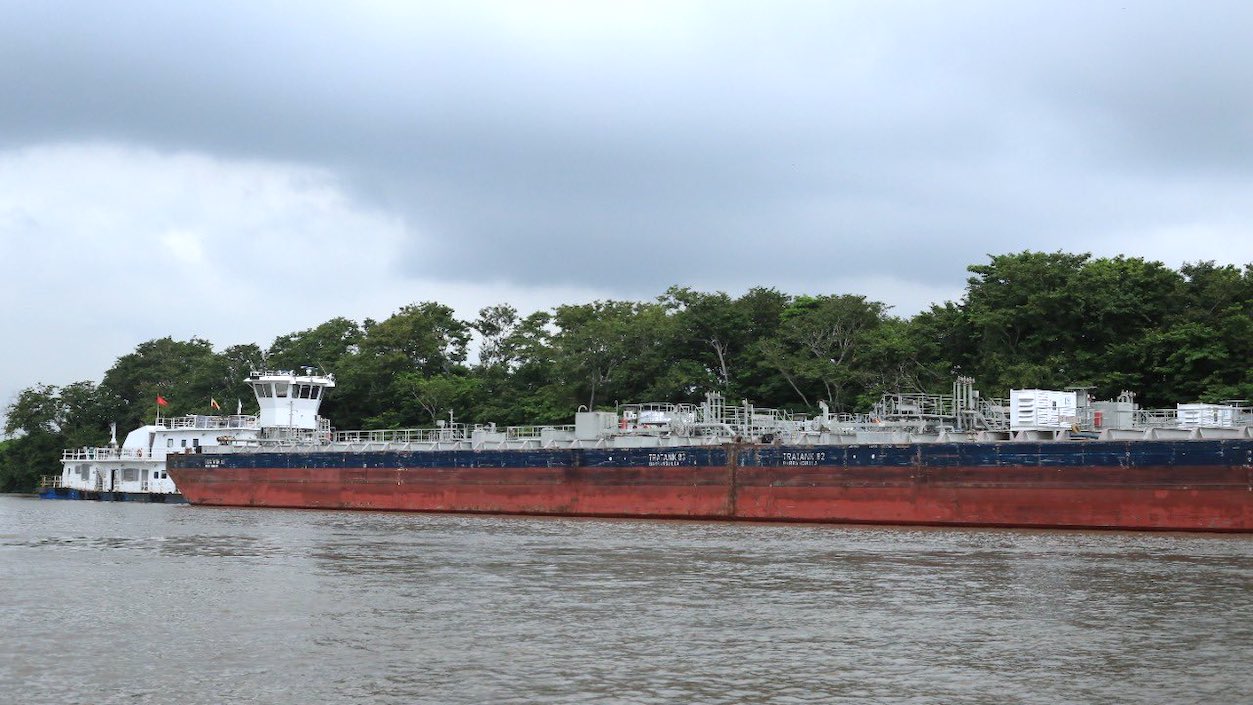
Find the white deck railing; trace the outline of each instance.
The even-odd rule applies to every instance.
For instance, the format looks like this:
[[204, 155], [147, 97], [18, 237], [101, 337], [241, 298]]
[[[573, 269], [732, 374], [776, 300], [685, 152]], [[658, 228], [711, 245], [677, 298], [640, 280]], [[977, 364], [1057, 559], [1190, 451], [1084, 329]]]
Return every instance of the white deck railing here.
[[155, 455], [144, 449], [135, 449], [115, 447], [100, 447], [96, 448], [87, 448], [65, 449], [62, 457], [62, 461], [128, 460], [135, 460], [152, 459]]

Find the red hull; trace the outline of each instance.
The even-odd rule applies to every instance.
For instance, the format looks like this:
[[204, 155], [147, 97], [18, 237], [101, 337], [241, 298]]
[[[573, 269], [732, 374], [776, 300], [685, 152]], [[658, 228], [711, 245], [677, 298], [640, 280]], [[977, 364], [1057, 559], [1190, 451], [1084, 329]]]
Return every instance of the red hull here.
[[916, 468], [679, 467], [453, 468], [171, 468], [178, 487], [191, 503], [214, 505], [558, 515], [852, 523], [1253, 532], [1253, 468], [1220, 466], [1172, 467], [1164, 468], [1009, 468], [953, 467], [920, 471]]

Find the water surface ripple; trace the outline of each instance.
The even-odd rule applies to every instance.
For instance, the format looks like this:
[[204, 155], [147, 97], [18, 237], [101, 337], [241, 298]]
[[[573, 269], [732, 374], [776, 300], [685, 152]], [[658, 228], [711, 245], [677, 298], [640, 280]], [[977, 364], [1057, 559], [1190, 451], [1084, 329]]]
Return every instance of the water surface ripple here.
[[1243, 536], [883, 528], [234, 509], [49, 501], [2, 495], [0, 506], [0, 701], [15, 703], [172, 703], [508, 703], [1250, 703], [1253, 683], [1253, 539]]

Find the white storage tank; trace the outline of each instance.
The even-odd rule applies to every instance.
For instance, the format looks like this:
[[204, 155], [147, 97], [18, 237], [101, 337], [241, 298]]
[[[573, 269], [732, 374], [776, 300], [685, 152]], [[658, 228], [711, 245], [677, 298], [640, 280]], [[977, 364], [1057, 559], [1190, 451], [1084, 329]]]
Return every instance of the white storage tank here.
[[1077, 393], [1073, 391], [1062, 391], [1032, 389], [1010, 390], [1010, 430], [1062, 430], [1072, 428], [1077, 421]]

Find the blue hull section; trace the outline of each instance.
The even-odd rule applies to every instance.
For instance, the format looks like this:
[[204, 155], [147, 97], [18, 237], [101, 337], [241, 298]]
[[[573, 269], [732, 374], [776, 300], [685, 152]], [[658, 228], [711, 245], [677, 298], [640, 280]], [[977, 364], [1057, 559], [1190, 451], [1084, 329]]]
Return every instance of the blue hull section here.
[[1253, 440], [1165, 440], [1161, 441], [1087, 441], [971, 443], [930, 443], [887, 445], [695, 447], [615, 449], [391, 451], [334, 452], [326, 451], [293, 453], [247, 452], [178, 456], [170, 462], [179, 467], [246, 469], [250, 468], [556, 468], [713, 467], [726, 466], [733, 455], [736, 466], [744, 468], [803, 466], [842, 468], [880, 468], [903, 467], [940, 468], [998, 468], [1060, 467], [1089, 468], [1253, 467]]
[[49, 488], [40, 491], [39, 496], [43, 499], [57, 499], [78, 500], [85, 499], [83, 492], [77, 489], [61, 488]]
[[80, 500], [175, 504], [184, 504], [187, 500], [180, 494], [163, 494], [132, 492], [109, 492], [87, 491], [70, 488], [48, 488], [40, 491], [39, 496], [44, 499]]

